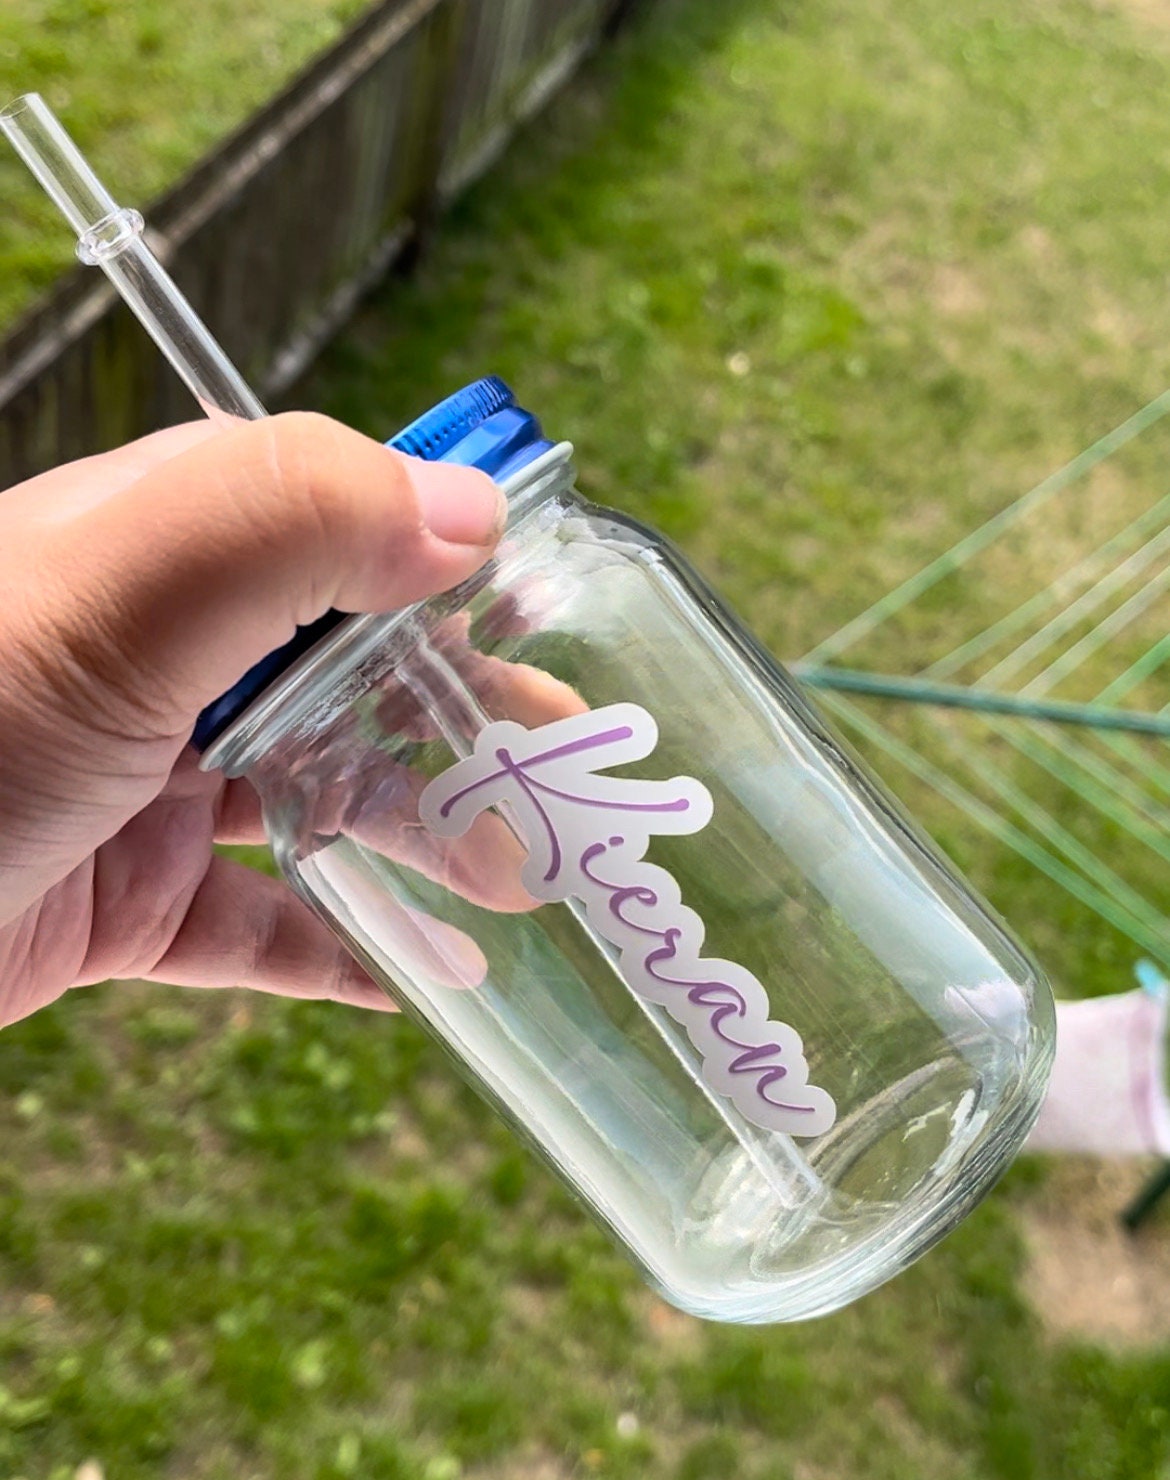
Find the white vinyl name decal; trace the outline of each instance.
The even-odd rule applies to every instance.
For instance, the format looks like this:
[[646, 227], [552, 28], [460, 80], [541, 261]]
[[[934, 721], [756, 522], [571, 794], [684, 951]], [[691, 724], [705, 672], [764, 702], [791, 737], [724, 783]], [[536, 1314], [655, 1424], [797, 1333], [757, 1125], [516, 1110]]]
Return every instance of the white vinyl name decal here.
[[642, 861], [652, 835], [697, 833], [710, 821], [713, 803], [707, 788], [689, 776], [663, 781], [619, 778], [598, 774], [602, 769], [648, 757], [657, 743], [657, 726], [649, 713], [635, 704], [617, 704], [530, 730], [510, 720], [491, 724], [478, 735], [473, 754], [431, 781], [420, 798], [420, 820], [444, 838], [463, 835], [482, 811], [503, 802], [520, 822], [529, 854], [520, 878], [533, 898], [548, 902], [576, 899], [584, 906], [591, 927], [618, 948], [621, 974], [634, 992], [660, 1005], [683, 1027], [702, 1058], [702, 1071], [709, 1085], [758, 1127], [803, 1137], [819, 1136], [833, 1125], [837, 1108], [827, 1092], [810, 1084], [801, 1039], [792, 1027], [770, 1019], [766, 990], [751, 972], [727, 960], [701, 958], [705, 927], [699, 916], [682, 903], [679, 886], [668, 871]]

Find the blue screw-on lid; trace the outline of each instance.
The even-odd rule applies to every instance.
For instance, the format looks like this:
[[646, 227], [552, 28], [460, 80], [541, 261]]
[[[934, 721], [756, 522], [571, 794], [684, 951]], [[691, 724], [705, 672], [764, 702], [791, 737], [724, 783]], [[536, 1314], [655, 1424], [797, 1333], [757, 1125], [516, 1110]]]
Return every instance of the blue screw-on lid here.
[[[388, 441], [386, 445], [428, 461], [444, 461], [479, 468], [500, 482], [555, 445], [544, 437], [536, 417], [516, 405], [512, 391], [500, 378], [492, 376], [473, 382], [427, 411]], [[331, 611], [313, 623], [298, 629], [290, 641], [257, 663], [234, 686], [200, 713], [191, 742], [203, 752], [275, 679], [350, 614]]]

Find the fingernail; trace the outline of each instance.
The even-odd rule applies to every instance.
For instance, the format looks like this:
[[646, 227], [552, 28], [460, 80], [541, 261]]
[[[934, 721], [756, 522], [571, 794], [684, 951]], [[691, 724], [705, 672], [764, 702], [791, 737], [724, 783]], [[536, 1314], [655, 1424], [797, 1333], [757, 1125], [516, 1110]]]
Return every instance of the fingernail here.
[[447, 543], [485, 547], [493, 546], [502, 534], [507, 512], [506, 500], [501, 490], [486, 474], [472, 468], [419, 461], [411, 466], [411, 474], [424, 522], [433, 535]]

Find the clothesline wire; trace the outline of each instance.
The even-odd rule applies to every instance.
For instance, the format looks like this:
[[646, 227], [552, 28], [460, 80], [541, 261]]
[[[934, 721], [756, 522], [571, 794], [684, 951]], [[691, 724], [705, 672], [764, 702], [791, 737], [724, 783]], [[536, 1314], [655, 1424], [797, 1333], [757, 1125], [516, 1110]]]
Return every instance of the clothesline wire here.
[[1126, 421], [1097, 440], [1094, 444], [948, 550], [804, 655], [805, 663], [820, 663], [852, 646], [871, 630], [984, 549], [1038, 505], [1055, 496], [1170, 412], [1170, 390], [1162, 393]]
[[[1149, 618], [1170, 583], [1170, 493], [1085, 552], [1044, 586], [928, 664], [897, 675], [834, 662], [952, 573], [965, 566], [1053, 499], [1170, 413], [1169, 390], [814, 647], [794, 668], [800, 678], [818, 690], [822, 704], [860, 738], [881, 751], [1170, 968], [1170, 920], [1146, 894], [1152, 853], [1157, 866], [1170, 861], [1170, 704], [1135, 704], [1133, 695], [1170, 665], [1170, 633], [1149, 634]], [[914, 705], [929, 721], [923, 746], [910, 746], [885, 722], [890, 699]], [[1092, 830], [1078, 837], [1095, 813], [1119, 837], [1133, 839], [1134, 850], [1118, 847], [1104, 857]], [[1097, 683], [1094, 699], [1065, 698], [1060, 689], [1072, 680], [1082, 695], [1087, 681]], [[1099, 676], [1115, 654], [1118, 672]], [[926, 754], [932, 735], [944, 754]], [[886, 701], [880, 718], [869, 706]]]

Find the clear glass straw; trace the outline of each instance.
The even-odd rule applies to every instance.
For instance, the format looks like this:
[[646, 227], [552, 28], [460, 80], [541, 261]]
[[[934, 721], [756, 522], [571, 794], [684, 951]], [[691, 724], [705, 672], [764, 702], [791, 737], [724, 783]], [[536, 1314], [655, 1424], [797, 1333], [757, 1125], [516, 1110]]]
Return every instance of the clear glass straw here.
[[118, 207], [49, 107], [37, 93], [21, 97], [0, 113], [0, 127], [77, 234], [77, 254], [83, 263], [100, 266], [194, 396], [206, 415], [216, 421], [262, 418], [265, 409], [145, 241], [143, 217], [134, 209]]

